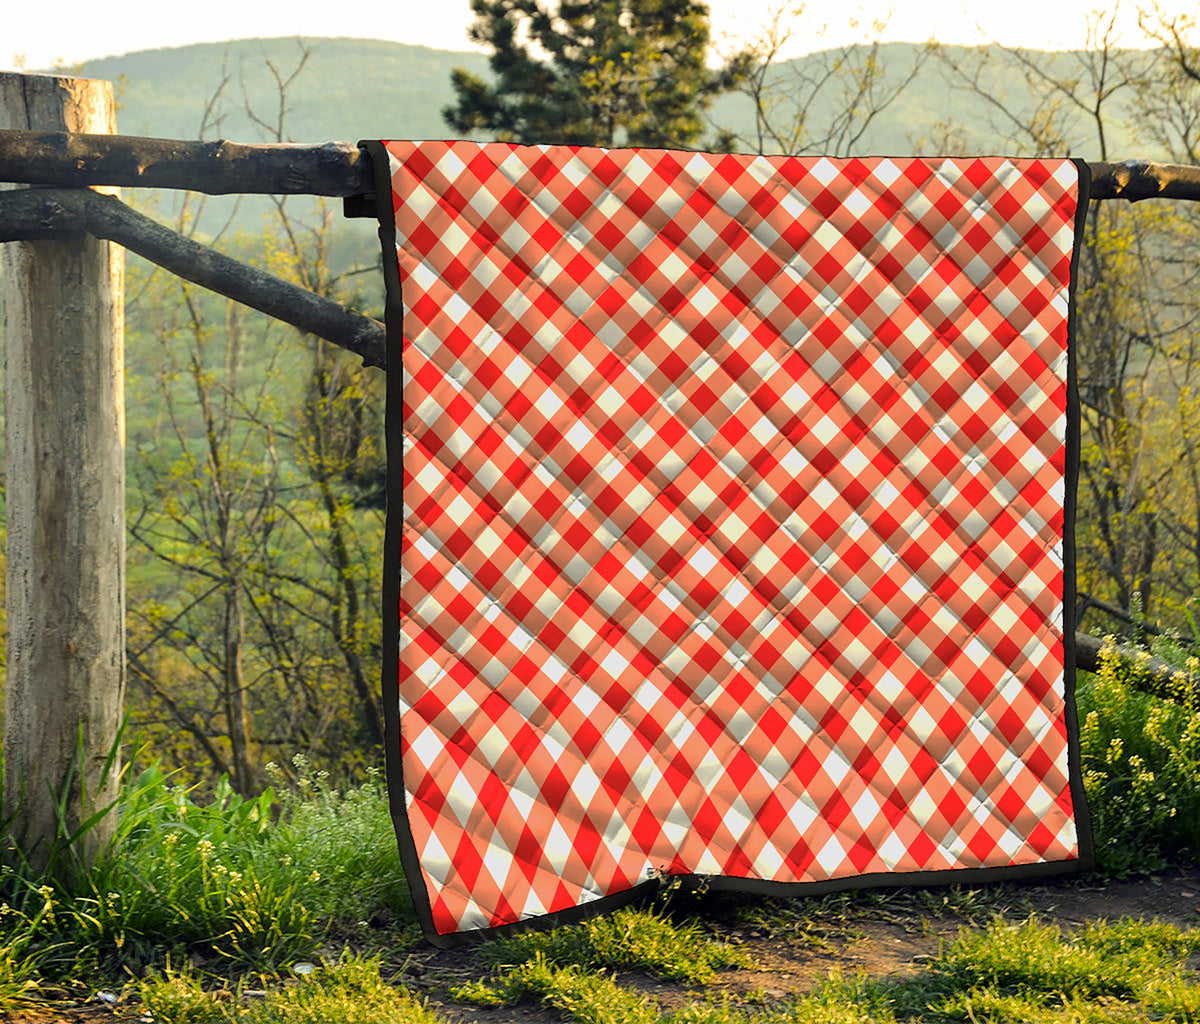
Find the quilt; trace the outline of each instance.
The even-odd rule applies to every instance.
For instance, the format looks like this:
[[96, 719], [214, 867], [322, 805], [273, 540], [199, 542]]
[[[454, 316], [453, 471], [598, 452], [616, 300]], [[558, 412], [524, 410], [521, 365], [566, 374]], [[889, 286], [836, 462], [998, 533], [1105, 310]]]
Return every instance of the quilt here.
[[402, 858], [427, 938], [440, 946], [533, 924], [568, 922], [622, 903], [669, 878], [698, 875], [711, 887], [798, 895], [848, 887], [1035, 877], [1088, 867], [1093, 848], [1080, 777], [1073, 690], [1074, 497], [1079, 449], [1073, 349], [1073, 293], [1088, 183], [1086, 164], [1068, 159], [948, 158], [799, 158], [440, 141], [371, 142], [387, 289], [389, 497], [385, 561], [384, 676], [389, 787]]

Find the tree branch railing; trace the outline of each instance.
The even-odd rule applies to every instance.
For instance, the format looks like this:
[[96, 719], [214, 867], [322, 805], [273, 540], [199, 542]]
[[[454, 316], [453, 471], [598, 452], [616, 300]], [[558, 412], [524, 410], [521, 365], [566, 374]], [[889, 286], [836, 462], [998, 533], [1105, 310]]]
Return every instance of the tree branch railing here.
[[[301, 194], [336, 197], [364, 196], [374, 190], [373, 168], [367, 150], [343, 141], [314, 145], [244, 144], [221, 140], [206, 142], [113, 135], [31, 131], [0, 131], [0, 181], [36, 186], [29, 189], [0, 192], [0, 241], [43, 239], [85, 233], [115, 242], [184, 278], [321, 337], [360, 356], [366, 364], [386, 369], [383, 324], [193, 241], [129, 208], [118, 199], [88, 190], [93, 185], [182, 189], [209, 194]], [[1138, 202], [1152, 197], [1200, 201], [1200, 167], [1131, 160], [1091, 164], [1093, 199]], [[1187, 679], [1187, 674], [1139, 651], [1118, 646], [1116, 656], [1149, 678], [1177, 683]], [[1075, 634], [1076, 666], [1096, 672], [1103, 642], [1079, 632]]]
[[[27, 131], [0, 131], [0, 182], [72, 187], [98, 185], [182, 189], [209, 194], [302, 194], [339, 197], [368, 193], [374, 190], [370, 154], [353, 143], [336, 141], [319, 144], [243, 144], [225, 140], [193, 141], [118, 135]], [[1092, 163], [1092, 198], [1139, 201], [1150, 198], [1200, 199], [1200, 168], [1142, 160]]]
[[[191, 281], [317, 335], [360, 356], [365, 364], [385, 368], [384, 325], [186, 238], [140, 214], [112, 197], [101, 197], [85, 187], [96, 185], [184, 189], [211, 194], [300, 194], [347, 197], [369, 194], [373, 187], [372, 161], [365, 149], [344, 141], [314, 145], [234, 143], [226, 140], [192, 141], [129, 136], [41, 131], [1, 131], [0, 136], [0, 180], [40, 187], [0, 194], [0, 242], [86, 233], [115, 242]], [[1093, 198], [1137, 201], [1152, 197], [1200, 200], [1200, 168], [1141, 161], [1093, 164]]]
[[132, 136], [41, 131], [1, 131], [0, 136], [0, 181], [30, 184], [77, 187], [96, 185], [182, 189], [214, 195], [241, 193], [270, 194], [301, 194], [337, 197], [371, 192], [374, 188], [371, 160], [365, 150], [345, 141], [313, 145], [277, 144], [245, 144], [226, 141], [189, 141]]
[[1122, 668], [1130, 670], [1131, 676], [1129, 680], [1136, 688], [1155, 695], [1172, 699], [1197, 694], [1198, 682], [1188, 670], [1180, 668], [1152, 655], [1147, 651], [1077, 632], [1075, 636], [1075, 656], [1076, 668], [1095, 673], [1100, 671], [1106, 646]]

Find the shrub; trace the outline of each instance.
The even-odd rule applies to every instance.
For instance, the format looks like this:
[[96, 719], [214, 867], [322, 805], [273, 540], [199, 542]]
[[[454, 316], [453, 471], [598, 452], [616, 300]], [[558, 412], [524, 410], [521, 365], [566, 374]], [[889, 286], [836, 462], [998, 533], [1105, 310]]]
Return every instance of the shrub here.
[[[1077, 690], [1083, 778], [1096, 836], [1098, 869], [1113, 874], [1158, 868], [1168, 858], [1200, 848], [1200, 708], [1195, 683], [1199, 674], [1194, 658], [1188, 664], [1189, 684], [1177, 687], [1173, 701], [1150, 695], [1131, 686], [1139, 669], [1116, 655], [1115, 645], [1109, 642], [1101, 653], [1099, 673], [1083, 680]], [[1172, 656], [1170, 649], [1160, 648], [1157, 653]]]

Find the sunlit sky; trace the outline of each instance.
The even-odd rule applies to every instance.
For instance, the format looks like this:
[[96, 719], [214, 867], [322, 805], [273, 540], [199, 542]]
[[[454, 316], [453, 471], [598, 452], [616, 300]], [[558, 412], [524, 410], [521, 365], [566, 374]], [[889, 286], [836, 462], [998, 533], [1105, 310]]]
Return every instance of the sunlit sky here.
[[[80, 0], [58, 0], [53, 4], [9, 2], [0, 23], [0, 69], [50, 67], [55, 61], [70, 63], [146, 49], [257, 36], [347, 36], [370, 37], [447, 49], [470, 49], [465, 30], [471, 18], [469, 0], [391, 0], [385, 3], [330, 4], [327, 0], [293, 0], [285, 5], [267, 5], [258, 0], [206, 0], [198, 5], [164, 3], [160, 0], [112, 0], [104, 4]], [[844, 3], [812, 2], [800, 14], [788, 16], [793, 38], [783, 57], [872, 38], [872, 24], [886, 20], [880, 39], [920, 43], [933, 38], [945, 43], [969, 44], [993, 41], [1042, 49], [1085, 47], [1089, 12], [1098, 7], [1095, 0], [1010, 0], [1003, 4], [973, 0], [895, 0], [848, 0]], [[781, 3], [768, 0], [710, 0], [714, 37], [729, 44], [755, 36]], [[1135, 4], [1126, 1], [1117, 10], [1121, 46], [1148, 45], [1138, 27]], [[1174, 13], [1198, 13], [1199, 5], [1181, 0], [1165, 0], [1160, 7]]]

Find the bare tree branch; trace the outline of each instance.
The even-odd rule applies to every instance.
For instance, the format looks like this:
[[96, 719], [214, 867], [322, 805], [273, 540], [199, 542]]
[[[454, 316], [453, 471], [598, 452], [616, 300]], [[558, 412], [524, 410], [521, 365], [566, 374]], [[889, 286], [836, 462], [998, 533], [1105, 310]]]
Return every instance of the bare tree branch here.
[[127, 650], [127, 661], [132, 677], [158, 698], [166, 707], [177, 724], [195, 738], [209, 758], [218, 774], [229, 774], [229, 766], [213, 744], [209, 730], [198, 720], [196, 712], [191, 709], [186, 709], [173, 699], [157, 682], [153, 673], [137, 652]]
[[[1128, 681], [1134, 688], [1158, 696], [1176, 696], [1196, 689], [1187, 670], [1179, 668], [1142, 650], [1125, 646], [1116, 646], [1115, 653], [1120, 665], [1131, 670], [1131, 677]], [[1101, 666], [1101, 653], [1105, 648], [1105, 641], [1076, 631], [1075, 638], [1076, 668], [1097, 673]]]

